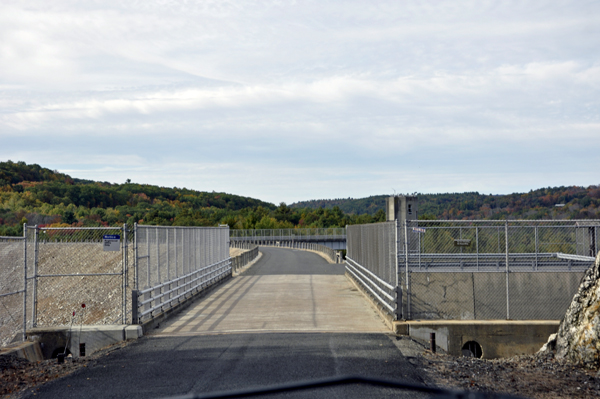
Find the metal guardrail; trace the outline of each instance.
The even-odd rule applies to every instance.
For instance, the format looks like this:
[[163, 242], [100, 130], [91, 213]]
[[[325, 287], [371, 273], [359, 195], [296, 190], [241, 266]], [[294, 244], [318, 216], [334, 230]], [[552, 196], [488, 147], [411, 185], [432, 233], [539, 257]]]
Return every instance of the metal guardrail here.
[[338, 252], [326, 246], [314, 243], [309, 242], [297, 241], [296, 242], [283, 240], [285, 241], [267, 241], [261, 246], [268, 246], [286, 248], [290, 248], [311, 251], [319, 252], [325, 255], [334, 263], [342, 262], [340, 256], [339, 258]]
[[[415, 318], [506, 319], [552, 319], [561, 317], [576, 291], [579, 279], [593, 262], [600, 246], [600, 220], [573, 221], [569, 220], [530, 221], [526, 220], [497, 221], [437, 220], [411, 220], [398, 225], [390, 232], [390, 222], [347, 227], [347, 271], [366, 291], [390, 313], [409, 319]], [[386, 284], [396, 287], [394, 293]], [[394, 260], [387, 259], [392, 252]]]
[[[132, 323], [139, 324], [167, 310], [193, 295], [211, 286], [232, 273], [232, 263], [229, 254], [229, 227], [188, 227], [142, 226], [136, 225], [134, 231], [135, 236], [134, 289], [132, 293]], [[140, 288], [140, 283], [145, 283], [144, 288]]]
[[264, 241], [309, 241], [342, 240], [346, 239], [346, 228], [298, 228], [296, 229], [234, 229], [230, 230], [230, 239], [237, 241], [249, 241], [253, 242]]
[[235, 273], [239, 272], [242, 268], [257, 258], [259, 254], [259, 248], [257, 245], [240, 242], [241, 243], [237, 243], [231, 242], [232, 247], [237, 248], [248, 249], [241, 254], [231, 258], [232, 266], [232, 271]]
[[175, 279], [141, 291], [133, 291], [133, 320], [141, 321], [158, 310], [161, 313], [171, 308], [186, 299], [201, 291], [204, 288], [212, 285], [226, 276], [231, 274], [231, 262], [229, 258], [216, 264], [210, 265]]
[[386, 222], [382, 223], [363, 225], [353, 225], [347, 227], [347, 241], [346, 270], [394, 319], [402, 318], [402, 292], [398, 288], [398, 263], [397, 259], [398, 245], [397, 222]]

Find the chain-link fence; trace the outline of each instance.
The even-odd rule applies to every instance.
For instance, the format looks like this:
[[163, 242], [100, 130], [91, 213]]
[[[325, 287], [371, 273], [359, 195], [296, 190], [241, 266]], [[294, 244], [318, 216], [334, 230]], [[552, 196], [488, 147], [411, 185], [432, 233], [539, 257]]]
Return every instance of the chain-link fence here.
[[27, 275], [31, 277], [31, 318], [33, 327], [67, 325], [73, 322], [84, 324], [105, 324], [124, 323], [127, 311], [127, 260], [128, 242], [126, 226], [102, 228], [68, 228], [26, 227], [27, 241], [33, 252], [33, 261]]
[[133, 322], [137, 323], [151, 317], [156, 313], [164, 311], [231, 274], [231, 263], [229, 255], [229, 227], [175, 227], [153, 226], [135, 226], [135, 273], [134, 284], [136, 292], [132, 295], [137, 304], [133, 305]]
[[346, 270], [360, 284], [395, 318], [399, 318], [398, 307], [398, 294], [396, 289], [398, 285], [397, 274], [397, 258], [398, 248], [397, 243], [398, 239], [396, 222], [381, 223], [364, 225], [353, 225], [347, 227], [347, 243]]
[[406, 296], [403, 306], [407, 319], [561, 319], [578, 288], [579, 282], [585, 271], [593, 262], [597, 251], [599, 221], [433, 221], [407, 221], [400, 229], [400, 235], [405, 238], [399, 254], [399, 279]]
[[22, 339], [26, 326], [26, 302], [24, 302], [26, 289], [24, 241], [24, 237], [0, 237], [0, 346], [4, 346], [20, 335]]
[[259, 244], [266, 242], [281, 241], [293, 241], [295, 240], [302, 241], [339, 240], [344, 240], [346, 237], [346, 228], [297, 228], [295, 229], [234, 229], [230, 230], [231, 239], [235, 241], [247, 241]]
[[[27, 328], [79, 324], [104, 324], [125, 323], [150, 317], [156, 311], [172, 305], [174, 299], [181, 301], [230, 274], [229, 228], [199, 228], [136, 226], [135, 230], [128, 227], [84, 228], [55, 228], [24, 225], [24, 237], [0, 237], [0, 344], [5, 345], [19, 333], [22, 339]], [[143, 298], [137, 304], [144, 309], [132, 308], [133, 288], [138, 296], [152, 299], [146, 303]]]

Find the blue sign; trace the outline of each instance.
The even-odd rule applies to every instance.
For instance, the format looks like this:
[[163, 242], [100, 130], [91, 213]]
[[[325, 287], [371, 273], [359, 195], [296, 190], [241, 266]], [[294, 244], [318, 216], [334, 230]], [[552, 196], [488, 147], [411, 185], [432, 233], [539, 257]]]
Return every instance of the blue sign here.
[[113, 240], [117, 239], [117, 240], [121, 238], [120, 235], [105, 235], [104, 234], [103, 239], [108, 240]]
[[425, 228], [417, 227], [413, 227], [413, 231], [415, 232], [424, 233], [426, 232], [426, 229]]
[[103, 238], [103, 251], [119, 251], [120, 249], [120, 235], [104, 235]]

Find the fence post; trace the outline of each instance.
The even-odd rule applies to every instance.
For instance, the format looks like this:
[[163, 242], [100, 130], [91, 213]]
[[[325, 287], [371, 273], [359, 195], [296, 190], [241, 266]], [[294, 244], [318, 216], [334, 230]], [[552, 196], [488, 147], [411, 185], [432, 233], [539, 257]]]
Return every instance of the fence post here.
[[150, 274], [151, 276], [150, 261], [151, 263], [150, 248], [149, 235], [150, 235], [148, 226], [144, 228], [144, 229], [146, 237], [146, 241], [147, 267], [146, 266], [147, 272], [147, 276], [146, 280], [147, 283], [145, 288], [149, 288], [151, 285]]
[[138, 272], [138, 234], [137, 223], [138, 222], [134, 223], [134, 289], [137, 290], [139, 289]]
[[167, 278], [166, 276], [166, 281], [170, 281], [171, 280], [170, 273], [170, 249], [169, 234], [170, 228], [166, 228], [166, 272]]
[[138, 316], [138, 307], [139, 291], [137, 290], [132, 290], [132, 324], [135, 324], [134, 325], [139, 323]]
[[33, 273], [32, 307], [32, 327], [36, 327], [37, 323], [37, 312], [36, 314], [37, 308], [37, 282], [38, 276], [37, 278], [38, 264], [38, 250], [39, 252], [38, 243], [38, 228], [35, 224], [34, 231], [34, 264]]
[[506, 277], [506, 306], [507, 312], [506, 316], [507, 320], [510, 320], [509, 297], [509, 255], [508, 224], [508, 220], [506, 220], [505, 223], [505, 255]]
[[402, 317], [402, 289], [400, 285], [399, 276], [399, 271], [398, 248], [398, 219], [394, 219], [394, 233], [395, 243], [394, 266], [396, 280], [395, 278], [396, 302], [396, 320], [400, 320]]
[[23, 248], [24, 264], [24, 277], [23, 284], [24, 288], [23, 297], [23, 325], [22, 340], [25, 341], [26, 339], [27, 317], [27, 311], [26, 313], [27, 305], [27, 225], [25, 222], [23, 225], [23, 235], [24, 239], [23, 240], [24, 244]]
[[404, 241], [405, 263], [405, 276], [406, 280], [407, 304], [407, 314], [405, 318], [410, 319], [411, 315], [411, 311], [410, 306], [411, 308], [410, 293], [410, 285], [409, 266], [408, 243], [408, 220], [404, 220]]
[[160, 265], [160, 244], [159, 229], [157, 226], [155, 229], [156, 249], [156, 256], [157, 276], [157, 283], [160, 284], [162, 283]]
[[124, 250], [123, 257], [123, 296], [122, 323], [125, 324], [126, 322], [127, 298], [128, 276], [128, 266], [127, 259], [128, 255], [127, 230], [127, 224], [123, 224], [123, 252]]

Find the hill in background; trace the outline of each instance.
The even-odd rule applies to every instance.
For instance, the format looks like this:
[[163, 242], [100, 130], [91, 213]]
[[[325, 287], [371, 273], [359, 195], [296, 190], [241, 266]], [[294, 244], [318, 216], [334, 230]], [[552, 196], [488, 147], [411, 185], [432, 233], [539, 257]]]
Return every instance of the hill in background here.
[[[575, 186], [568, 187], [551, 187], [533, 190], [528, 193], [517, 193], [506, 195], [487, 195], [476, 192], [437, 194], [417, 194], [419, 202], [419, 214], [421, 218], [438, 219], [589, 219], [600, 219], [600, 186], [579, 187]], [[387, 194], [358, 199], [314, 200], [295, 203], [289, 207], [301, 209], [306, 208], [310, 209], [339, 207], [342, 211], [348, 214], [374, 214], [381, 210], [385, 211], [385, 201]]]
[[[270, 229], [304, 227], [343, 227], [347, 225], [380, 222], [385, 220], [385, 195], [356, 199], [314, 200], [287, 205], [283, 203], [276, 205], [256, 199], [232, 194], [200, 191], [174, 187], [170, 188], [130, 182], [115, 184], [80, 179], [33, 164], [9, 161], [0, 163], [0, 236], [22, 235], [22, 223], [52, 227], [92, 227], [142, 224], [184, 226], [217, 226], [224, 223], [235, 229]], [[581, 219], [600, 218], [600, 190], [599, 186], [579, 187], [573, 186], [541, 189], [522, 194], [498, 195], [485, 195], [477, 193], [419, 194], [419, 218], [430, 219]], [[555, 204], [565, 204], [561, 208]]]

